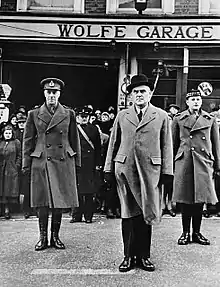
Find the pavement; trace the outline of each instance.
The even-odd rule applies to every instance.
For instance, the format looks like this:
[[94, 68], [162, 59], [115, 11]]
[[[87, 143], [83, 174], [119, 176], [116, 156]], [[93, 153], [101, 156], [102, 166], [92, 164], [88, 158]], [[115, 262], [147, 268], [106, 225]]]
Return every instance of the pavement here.
[[57, 287], [82, 286], [91, 287], [95, 286], [114, 287], [146, 286], [153, 287], [201, 287], [205, 286], [220, 287], [220, 219], [215, 217], [203, 218], [202, 233], [211, 240], [211, 246], [203, 246], [193, 243], [186, 246], [178, 246], [177, 240], [181, 233], [181, 218], [179, 214], [175, 218], [165, 215], [160, 224], [153, 227], [153, 232], [151, 258], [156, 267], [155, 272], [148, 272], [138, 269], [125, 273], [118, 272], [118, 267], [123, 258], [123, 251], [120, 226], [121, 219], [107, 219], [103, 216], [96, 214], [93, 224], [77, 223], [69, 224], [70, 218], [68, 214], [64, 214], [61, 228], [60, 237], [66, 246], [66, 250], [57, 250], [50, 248], [40, 252], [34, 251], [34, 246], [38, 240], [38, 220], [35, 216], [25, 220], [21, 215], [17, 215], [11, 220], [0, 219], [0, 287], [39, 287], [50, 286]]

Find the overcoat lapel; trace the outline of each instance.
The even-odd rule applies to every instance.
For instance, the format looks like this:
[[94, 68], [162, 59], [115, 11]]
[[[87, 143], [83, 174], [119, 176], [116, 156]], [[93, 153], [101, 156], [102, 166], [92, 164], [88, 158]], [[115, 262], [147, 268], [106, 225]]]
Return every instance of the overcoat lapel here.
[[52, 118], [52, 116], [48, 110], [45, 103], [40, 107], [38, 115], [39, 120], [40, 119], [44, 122], [45, 122], [47, 126], [48, 126]]
[[135, 110], [134, 106], [133, 106], [127, 110], [127, 114], [126, 116], [127, 120], [131, 122], [131, 123], [137, 127], [139, 123], [139, 122], [136, 111]]
[[199, 117], [192, 128], [191, 132], [192, 131], [200, 130], [206, 128], [210, 126], [210, 121], [211, 117], [204, 112], [202, 111]]
[[150, 122], [156, 118], [156, 115], [157, 113], [154, 107], [150, 104], [149, 105], [145, 113], [145, 114], [142, 119], [137, 128], [137, 130], [138, 130], [149, 123]]
[[52, 128], [58, 124], [62, 121], [67, 117], [67, 115], [66, 111], [63, 106], [59, 103], [57, 108], [53, 116], [52, 117], [51, 121], [50, 121], [48, 126], [47, 129], [48, 130]]

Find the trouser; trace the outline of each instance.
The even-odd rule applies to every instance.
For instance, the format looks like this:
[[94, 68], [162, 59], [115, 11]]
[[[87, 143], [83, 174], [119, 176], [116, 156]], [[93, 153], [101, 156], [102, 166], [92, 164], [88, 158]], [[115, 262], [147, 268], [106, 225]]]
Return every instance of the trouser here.
[[201, 231], [200, 230], [202, 219], [203, 207], [203, 203], [198, 203], [194, 204], [181, 204], [182, 222], [183, 233], [184, 232], [189, 232], [190, 234], [190, 229], [191, 221], [192, 219], [192, 227], [193, 233], [197, 233]]
[[127, 257], [132, 257], [136, 256], [138, 258], [150, 258], [151, 237], [152, 233], [152, 226], [147, 224], [146, 223], [143, 218], [143, 214], [138, 216], [130, 218], [123, 218], [122, 221], [122, 235], [124, 247], [124, 256]]
[[73, 217], [78, 220], [82, 220], [82, 216], [84, 215], [85, 220], [92, 220], [92, 219], [94, 212], [95, 207], [94, 200], [94, 195], [92, 194], [89, 194], [85, 195], [78, 195], [79, 201], [79, 207], [74, 208], [72, 211], [72, 217]]
[[21, 192], [24, 196], [23, 205], [23, 211], [26, 213], [31, 213], [32, 208], [31, 210], [30, 197], [30, 179], [29, 175], [21, 175], [20, 180], [20, 194]]

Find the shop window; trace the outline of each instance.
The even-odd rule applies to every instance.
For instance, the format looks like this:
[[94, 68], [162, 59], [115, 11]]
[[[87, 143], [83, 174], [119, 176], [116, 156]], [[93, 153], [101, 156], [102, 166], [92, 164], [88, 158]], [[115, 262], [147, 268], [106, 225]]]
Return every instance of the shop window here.
[[218, 0], [200, 0], [199, 11], [200, 14], [220, 14], [220, 1]]
[[19, 11], [25, 10], [26, 11], [34, 10], [47, 11], [73, 11], [77, 13], [83, 13], [84, 7], [84, 0], [18, 0], [17, 9]]
[[[107, 13], [138, 13], [135, 9], [135, 0], [107, 0]], [[148, 0], [147, 8], [143, 13], [149, 14], [151, 13], [155, 14], [162, 13], [173, 13], [174, 11], [174, 0]]]

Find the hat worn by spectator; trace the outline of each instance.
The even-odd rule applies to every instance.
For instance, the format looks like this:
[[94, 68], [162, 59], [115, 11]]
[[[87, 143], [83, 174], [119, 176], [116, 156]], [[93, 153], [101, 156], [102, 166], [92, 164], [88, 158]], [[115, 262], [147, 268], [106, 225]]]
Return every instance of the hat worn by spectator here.
[[17, 119], [18, 124], [19, 123], [24, 122], [26, 122], [27, 118], [27, 117], [23, 115], [23, 116]]
[[132, 90], [132, 89], [139, 86], [145, 85], [149, 87], [152, 92], [153, 88], [153, 83], [143, 74], [139, 74], [137, 75], [136, 75], [131, 78], [131, 82], [130, 85], [127, 86], [127, 90], [130, 94]]
[[199, 90], [192, 89], [192, 90], [187, 93], [186, 96], [186, 100], [191, 97], [196, 97], [200, 96], [201, 98], [201, 94]]
[[41, 87], [45, 90], [56, 90], [60, 91], [64, 88], [64, 84], [65, 85], [63, 81], [57, 78], [47, 78], [43, 79], [40, 83]]
[[167, 109], [169, 111], [172, 107], [178, 110], [180, 110], [180, 107], [178, 105], [174, 104], [170, 104]]

